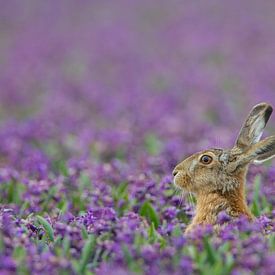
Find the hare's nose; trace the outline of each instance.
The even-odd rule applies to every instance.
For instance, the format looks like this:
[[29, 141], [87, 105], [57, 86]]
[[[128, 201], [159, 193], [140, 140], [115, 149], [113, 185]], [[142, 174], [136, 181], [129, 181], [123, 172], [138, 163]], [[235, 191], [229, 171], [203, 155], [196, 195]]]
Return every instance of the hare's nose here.
[[174, 177], [177, 175], [178, 171], [179, 170], [173, 170], [172, 174], [173, 174]]

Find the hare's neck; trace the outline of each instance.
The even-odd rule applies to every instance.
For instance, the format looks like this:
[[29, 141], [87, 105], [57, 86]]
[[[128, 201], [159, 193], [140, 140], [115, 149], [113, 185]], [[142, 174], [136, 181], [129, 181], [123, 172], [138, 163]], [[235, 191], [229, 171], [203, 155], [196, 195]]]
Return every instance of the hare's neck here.
[[226, 211], [229, 215], [233, 217], [237, 217], [241, 215], [245, 215], [252, 219], [252, 216], [247, 205], [243, 188], [243, 186], [239, 186], [241, 187], [233, 192], [224, 193], [214, 192], [208, 194], [198, 195], [197, 198], [196, 214], [191, 224], [215, 224], [217, 219], [218, 214], [222, 211]]

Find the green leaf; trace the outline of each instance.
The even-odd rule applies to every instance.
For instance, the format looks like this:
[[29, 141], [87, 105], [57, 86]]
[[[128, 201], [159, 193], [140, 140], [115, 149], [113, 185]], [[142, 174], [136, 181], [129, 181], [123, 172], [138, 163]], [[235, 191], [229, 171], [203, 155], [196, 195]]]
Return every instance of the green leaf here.
[[62, 242], [62, 249], [63, 255], [67, 257], [69, 255], [70, 247], [70, 239], [68, 237], [64, 237], [63, 241]]
[[145, 147], [149, 154], [153, 155], [157, 155], [160, 152], [161, 148], [161, 144], [160, 142], [154, 134], [147, 134], [144, 139]]
[[[115, 203], [115, 208], [117, 211], [119, 216], [121, 216], [130, 208], [130, 204], [128, 190], [128, 182], [123, 182], [118, 185], [119, 186], [114, 186], [112, 189], [112, 196]], [[133, 199], [132, 201], [131, 199], [131, 203], [134, 203]], [[124, 202], [122, 204], [118, 203], [120, 202]]]
[[26, 262], [27, 253], [24, 247], [22, 246], [16, 246], [13, 251], [13, 255], [12, 256], [15, 261], [16, 261], [17, 267], [16, 274], [22, 275], [29, 274], [31, 274], [30, 273], [27, 267]]
[[81, 230], [82, 236], [82, 238], [86, 240], [87, 239], [89, 238], [88, 232], [87, 231], [84, 225]]
[[162, 248], [166, 247], [167, 243], [167, 242], [158, 232], [155, 228], [155, 226], [153, 222], [152, 224], [151, 222], [150, 227], [148, 227], [148, 239], [144, 240], [144, 243], [151, 243], [149, 244], [159, 243], [160, 247], [161, 248]]
[[0, 199], [0, 201], [10, 203], [22, 204], [23, 203], [21, 198], [22, 196], [22, 195], [26, 189], [26, 186], [23, 184], [14, 180], [9, 181], [11, 182], [4, 183], [2, 184], [4, 191], [5, 193], [6, 191], [6, 196]]
[[120, 199], [125, 199], [127, 197], [128, 193], [128, 183], [126, 182], [122, 182], [119, 186], [115, 187], [113, 187], [112, 192], [112, 196], [116, 202], [117, 201]]
[[53, 242], [54, 240], [54, 232], [52, 227], [47, 220], [42, 217], [38, 215], [37, 218], [38, 222], [42, 225], [49, 240]]
[[125, 245], [123, 245], [122, 248], [123, 253], [124, 257], [124, 259], [128, 265], [134, 260], [127, 246]]
[[271, 251], [275, 252], [275, 234], [270, 234], [272, 235], [269, 235], [266, 237], [268, 241], [269, 245], [269, 246], [271, 249]]
[[93, 235], [89, 235], [89, 237], [87, 241], [86, 241], [81, 254], [80, 261], [78, 269], [79, 273], [82, 274], [84, 273], [88, 262], [90, 257], [91, 257], [93, 251], [95, 247], [96, 241], [95, 236]]
[[178, 237], [182, 235], [183, 234], [183, 230], [181, 229], [179, 224], [176, 224], [174, 227], [173, 231], [172, 232], [172, 236], [174, 237]]
[[148, 229], [148, 238], [150, 243], [153, 243], [157, 241], [158, 237], [157, 231], [155, 229], [154, 223], [151, 223], [150, 227]]
[[82, 190], [86, 187], [90, 189], [92, 186], [91, 180], [88, 174], [84, 172], [81, 172], [80, 177], [80, 185]]
[[18, 246], [14, 248], [13, 253], [13, 258], [17, 260], [17, 261], [21, 261], [25, 259], [26, 255], [26, 253], [25, 248], [21, 246]]
[[211, 265], [214, 265], [215, 264], [217, 260], [216, 256], [216, 252], [215, 250], [209, 242], [209, 241], [207, 237], [204, 237], [203, 240], [205, 250], [207, 254], [207, 259]]
[[169, 189], [165, 190], [164, 189], [163, 193], [166, 197], [170, 197], [174, 195], [175, 194], [175, 190], [172, 188]]
[[62, 174], [64, 177], [68, 177], [69, 176], [69, 172], [65, 161], [63, 160], [57, 160], [53, 161], [53, 170], [57, 172], [58, 173]]
[[187, 254], [194, 260], [196, 260], [198, 254], [197, 249], [195, 246], [191, 245], [189, 246], [185, 246], [184, 249], [185, 249]]
[[128, 184], [127, 182], [123, 182], [118, 186], [117, 190], [116, 195], [117, 193], [118, 198], [124, 198], [125, 194], [129, 193], [128, 192]]
[[261, 213], [260, 203], [260, 199], [259, 195], [261, 182], [261, 176], [259, 175], [257, 175], [254, 180], [254, 188], [252, 204], [251, 209], [252, 213], [256, 216], [259, 216]]
[[188, 224], [190, 220], [190, 219], [187, 215], [185, 211], [186, 210], [180, 210], [177, 214], [177, 218], [182, 222], [186, 224]]
[[140, 248], [145, 244], [147, 240], [145, 240], [144, 236], [139, 233], [137, 233], [133, 236], [135, 236], [134, 239], [134, 246], [136, 250], [137, 248], [137, 251], [140, 251]]
[[64, 198], [63, 197], [57, 205], [57, 208], [60, 210], [60, 214], [64, 214], [67, 210], [69, 206], [69, 205], [68, 201]]
[[146, 217], [150, 222], [154, 223], [155, 228], [158, 228], [160, 221], [157, 213], [153, 207], [150, 202], [146, 201], [141, 207], [140, 211], [140, 215]]
[[234, 259], [232, 254], [230, 253], [232, 252], [228, 252], [227, 254], [226, 252], [225, 265], [225, 270], [224, 268], [225, 274], [230, 274], [232, 269], [234, 265]]

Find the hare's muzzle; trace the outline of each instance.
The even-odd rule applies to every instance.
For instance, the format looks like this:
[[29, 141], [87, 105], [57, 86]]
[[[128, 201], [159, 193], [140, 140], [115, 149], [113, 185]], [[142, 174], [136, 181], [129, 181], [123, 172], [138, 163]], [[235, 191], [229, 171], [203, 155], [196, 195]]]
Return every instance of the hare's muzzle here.
[[174, 184], [179, 187], [182, 188], [186, 189], [186, 188], [190, 187], [191, 181], [191, 177], [184, 172], [184, 171], [175, 170], [173, 171], [174, 179]]

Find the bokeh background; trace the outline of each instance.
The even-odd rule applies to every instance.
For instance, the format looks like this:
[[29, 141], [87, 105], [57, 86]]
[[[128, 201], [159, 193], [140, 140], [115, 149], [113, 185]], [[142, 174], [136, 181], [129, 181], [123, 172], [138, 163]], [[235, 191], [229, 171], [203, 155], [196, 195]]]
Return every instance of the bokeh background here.
[[[275, 1], [214, 1], [143, 0], [139, 1], [3, 1], [0, 5], [0, 176], [2, 184], [1, 208], [6, 205], [17, 219], [25, 219], [28, 225], [36, 222], [26, 216], [33, 212], [48, 218], [56, 233], [60, 225], [55, 222], [57, 208], [77, 218], [79, 214], [97, 207], [110, 207], [119, 217], [130, 211], [137, 214], [143, 202], [148, 199], [159, 214], [167, 206], [174, 207], [172, 212], [179, 208], [177, 196], [167, 198], [163, 190], [171, 185], [171, 172], [175, 164], [193, 152], [210, 147], [232, 146], [243, 121], [252, 106], [264, 100], [275, 106]], [[248, 184], [248, 198], [250, 203], [253, 199], [253, 184], [256, 173], [261, 173], [266, 181], [261, 187], [259, 193], [266, 199], [266, 211], [270, 216], [274, 205], [274, 169], [269, 165], [265, 167], [251, 167]], [[121, 213], [112, 190], [125, 181], [129, 183], [129, 201], [133, 201]], [[40, 266], [33, 260], [26, 261], [34, 272], [56, 270], [56, 265]], [[79, 175], [84, 171], [94, 183], [92, 190], [89, 186], [79, 187]], [[24, 188], [15, 196], [10, 195], [18, 189], [3, 184], [14, 180], [23, 182]], [[33, 252], [46, 257], [33, 243], [33, 236], [29, 236], [27, 241]], [[257, 268], [267, 268], [274, 257], [274, 252], [270, 252], [270, 262], [256, 262]], [[242, 264], [243, 254], [239, 254], [239, 268], [244, 268], [244, 272], [251, 270], [251, 264]], [[274, 134], [275, 124], [272, 116], [265, 134]], [[9, 258], [12, 271], [20, 263]], [[44, 195], [55, 185], [54, 195]], [[187, 258], [189, 271], [195, 268]], [[109, 237], [109, 241], [118, 244], [119, 240]], [[69, 219], [65, 218], [59, 222], [67, 225]], [[66, 260], [62, 269], [71, 265]], [[58, 254], [51, 249], [51, 257]], [[163, 214], [161, 221], [169, 218]], [[81, 240], [79, 250], [84, 246]], [[8, 257], [12, 253], [3, 253]], [[156, 266], [155, 273], [160, 274]]]
[[117, 1], [111, 4], [107, 1], [57, 1], [1, 1], [0, 30], [0, 84], [1, 124], [16, 123], [12, 128], [33, 127], [34, 134], [40, 132], [39, 139], [54, 138], [56, 142], [66, 143], [67, 138], [75, 141], [76, 151], [81, 154], [87, 153], [87, 145], [91, 145], [97, 141], [107, 146], [120, 145], [124, 148], [133, 145], [133, 154], [139, 154], [141, 150], [135, 145], [142, 143], [146, 135], [153, 134], [163, 141], [163, 148], [167, 149], [170, 143], [179, 147], [173, 151], [177, 158], [185, 155], [184, 141], [192, 139], [195, 147], [202, 148], [209, 145], [230, 145], [251, 106], [262, 101], [267, 101], [274, 105], [275, 101], [274, 90], [275, 52], [274, 1], [196, 1]]

